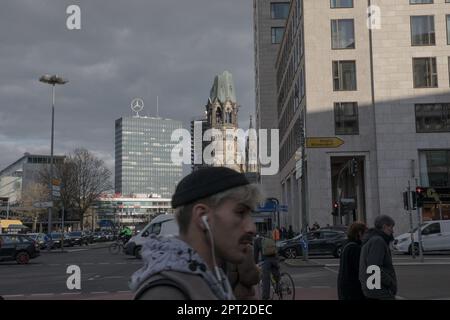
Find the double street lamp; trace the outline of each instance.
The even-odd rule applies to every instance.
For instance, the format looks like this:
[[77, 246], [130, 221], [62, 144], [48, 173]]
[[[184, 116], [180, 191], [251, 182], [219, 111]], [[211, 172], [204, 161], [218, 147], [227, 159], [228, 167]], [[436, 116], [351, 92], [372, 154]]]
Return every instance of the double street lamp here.
[[52, 222], [53, 196], [53, 184], [54, 162], [53, 156], [54, 144], [54, 120], [55, 98], [55, 85], [63, 85], [69, 81], [57, 75], [49, 75], [47, 74], [40, 77], [39, 81], [48, 84], [52, 85], [52, 113], [51, 136], [51, 144], [50, 167], [50, 183], [49, 181], [50, 198], [51, 206], [47, 209], [49, 209], [48, 216], [48, 233], [50, 234], [52, 230]]

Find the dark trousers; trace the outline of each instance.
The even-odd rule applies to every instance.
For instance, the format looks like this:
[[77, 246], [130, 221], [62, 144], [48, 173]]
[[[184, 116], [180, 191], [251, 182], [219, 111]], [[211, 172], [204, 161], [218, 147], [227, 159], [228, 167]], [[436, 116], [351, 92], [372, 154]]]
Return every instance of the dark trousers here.
[[278, 257], [274, 256], [272, 257], [265, 257], [263, 258], [262, 275], [262, 299], [267, 301], [270, 297], [271, 274], [273, 274], [274, 278], [278, 282], [280, 275], [280, 269], [278, 259]]

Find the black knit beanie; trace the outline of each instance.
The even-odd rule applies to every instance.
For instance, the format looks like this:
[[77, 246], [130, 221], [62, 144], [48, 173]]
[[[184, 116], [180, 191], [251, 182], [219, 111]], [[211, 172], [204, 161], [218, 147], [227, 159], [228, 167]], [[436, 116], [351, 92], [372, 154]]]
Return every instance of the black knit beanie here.
[[175, 192], [172, 197], [172, 208], [176, 208], [213, 195], [229, 189], [250, 184], [245, 175], [229, 168], [225, 167], [208, 167], [193, 172], [181, 180], [178, 184]]

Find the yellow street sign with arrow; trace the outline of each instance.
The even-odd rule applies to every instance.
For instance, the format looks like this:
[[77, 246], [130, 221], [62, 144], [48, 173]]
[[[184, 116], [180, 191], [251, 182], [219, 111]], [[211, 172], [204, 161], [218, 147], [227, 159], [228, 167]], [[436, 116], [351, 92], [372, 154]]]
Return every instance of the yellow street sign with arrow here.
[[312, 137], [306, 139], [306, 147], [309, 148], [337, 148], [344, 144], [343, 140], [337, 137]]

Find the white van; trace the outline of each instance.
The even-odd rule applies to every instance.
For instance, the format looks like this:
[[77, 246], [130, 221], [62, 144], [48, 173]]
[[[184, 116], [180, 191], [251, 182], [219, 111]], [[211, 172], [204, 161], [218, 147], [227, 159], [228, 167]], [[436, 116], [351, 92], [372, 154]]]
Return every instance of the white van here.
[[178, 225], [173, 214], [161, 214], [152, 220], [148, 225], [144, 227], [140, 233], [132, 237], [127, 243], [124, 250], [127, 255], [132, 255], [136, 257], [136, 258], [140, 258], [140, 252], [143, 245], [148, 239], [151, 234], [159, 235], [164, 236], [178, 236], [179, 232]]
[[[450, 250], [450, 220], [436, 220], [434, 221], [428, 221], [422, 224], [420, 227], [422, 239], [422, 248], [424, 252], [435, 251], [445, 251]], [[418, 239], [418, 228], [415, 228], [413, 233], [414, 237], [414, 245], [411, 244], [411, 233], [405, 233], [395, 238], [394, 245], [394, 251], [408, 254], [412, 254], [413, 247], [417, 254], [419, 250]]]

